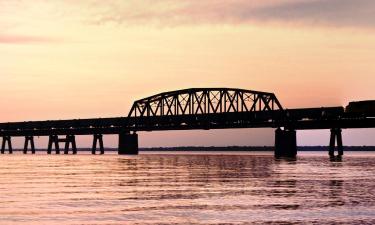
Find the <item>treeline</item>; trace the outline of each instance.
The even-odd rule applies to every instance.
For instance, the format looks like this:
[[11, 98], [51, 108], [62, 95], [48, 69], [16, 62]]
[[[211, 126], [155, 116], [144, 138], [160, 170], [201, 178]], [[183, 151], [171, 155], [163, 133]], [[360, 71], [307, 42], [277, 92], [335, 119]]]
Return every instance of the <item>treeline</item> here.
[[[272, 146], [232, 146], [220, 147], [212, 146], [208, 147], [200, 146], [186, 146], [182, 147], [162, 147], [142, 148], [138, 149], [141, 151], [274, 151], [274, 147]], [[375, 146], [344, 146], [344, 150], [347, 151], [375, 151]], [[328, 150], [328, 146], [298, 146], [298, 151], [326, 151]]]
[[[274, 151], [274, 146], [219, 146], [221, 147], [213, 146], [182, 146], [180, 147], [159, 147], [139, 148], [140, 151]], [[375, 151], [375, 146], [344, 146], [344, 151]], [[298, 146], [298, 151], [328, 151], [328, 146]], [[79, 151], [91, 151], [91, 148], [78, 148]], [[105, 151], [117, 151], [117, 148], [105, 148]], [[44, 151], [47, 149], [37, 149], [37, 151]], [[13, 149], [16, 151], [22, 151], [22, 149]]]

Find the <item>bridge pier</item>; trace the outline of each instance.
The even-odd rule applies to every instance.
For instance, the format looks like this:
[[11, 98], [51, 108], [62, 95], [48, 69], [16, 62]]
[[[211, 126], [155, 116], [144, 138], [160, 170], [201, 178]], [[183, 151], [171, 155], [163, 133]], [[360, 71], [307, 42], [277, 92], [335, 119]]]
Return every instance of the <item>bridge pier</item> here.
[[294, 130], [281, 130], [279, 127], [275, 132], [275, 157], [296, 157], [297, 153], [297, 148], [296, 131]]
[[1, 151], [1, 154], [4, 154], [5, 152], [6, 145], [8, 145], [9, 154], [12, 154], [13, 153], [11, 140], [11, 136], [3, 136]]
[[343, 147], [342, 136], [342, 132], [341, 128], [332, 128], [331, 130], [330, 137], [329, 154], [330, 158], [335, 157], [335, 143], [337, 140], [337, 147], [338, 155], [336, 156], [341, 157], [343, 154]]
[[118, 154], [121, 155], [138, 155], [138, 134], [134, 133], [130, 134], [130, 132], [121, 132], [119, 135], [119, 141]]
[[57, 135], [50, 135], [49, 138], [47, 153], [47, 154], [51, 154], [52, 150], [52, 147], [54, 143], [55, 147], [56, 154], [60, 154], [59, 144], [59, 140]]
[[77, 154], [77, 150], [76, 146], [75, 135], [67, 135], [65, 139], [61, 139], [58, 141], [65, 142], [65, 145], [64, 154], [68, 154], [69, 152], [69, 148], [71, 143], [72, 147], [73, 154]]
[[25, 136], [25, 142], [23, 152], [25, 154], [27, 154], [28, 146], [28, 145], [30, 141], [30, 145], [32, 154], [35, 154], [35, 147], [34, 140], [34, 136]]
[[92, 150], [92, 154], [96, 154], [97, 143], [99, 142], [100, 154], [104, 154], [103, 138], [103, 135], [101, 134], [94, 134], [93, 143]]

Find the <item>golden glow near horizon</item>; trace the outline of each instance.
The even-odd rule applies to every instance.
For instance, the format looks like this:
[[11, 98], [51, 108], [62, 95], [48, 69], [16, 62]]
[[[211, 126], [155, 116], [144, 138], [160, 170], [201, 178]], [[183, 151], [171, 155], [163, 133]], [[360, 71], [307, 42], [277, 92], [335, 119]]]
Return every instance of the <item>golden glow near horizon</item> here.
[[[0, 1], [0, 75], [1, 79], [0, 100], [1, 104], [0, 117], [3, 122], [14, 121], [96, 117], [125, 116], [134, 100], [163, 91], [192, 87], [235, 87], [274, 92], [285, 107], [311, 107], [344, 105], [351, 100], [374, 99], [375, 71], [374, 61], [375, 53], [375, 38], [373, 14], [375, 4], [369, 0], [317, 1], [294, 0], [252, 1], [237, 0], [229, 1], [219, 1], [203, 0], [198, 3], [182, 0], [154, 1], [108, 1], [104, 3], [92, 0], [82, 1], [38, 1]], [[332, 15], [323, 9], [338, 6], [338, 15]], [[357, 6], [357, 10], [350, 10], [353, 3]], [[319, 15], [313, 14], [320, 7]]]

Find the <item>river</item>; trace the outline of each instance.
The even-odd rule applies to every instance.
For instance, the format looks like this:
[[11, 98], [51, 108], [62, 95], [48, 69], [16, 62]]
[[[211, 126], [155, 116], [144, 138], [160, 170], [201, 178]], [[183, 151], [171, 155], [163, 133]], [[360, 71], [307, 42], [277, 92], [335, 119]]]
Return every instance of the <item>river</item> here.
[[195, 152], [178, 153], [168, 152], [146, 152], [136, 156], [119, 156], [115, 154], [95, 155], [84, 154], [72, 155], [47, 155], [43, 153], [32, 155], [13, 154], [0, 156], [0, 224], [183, 224], [305, 224], [309, 223], [322, 224], [375, 224], [375, 152], [354, 153], [346, 152], [342, 162], [330, 162], [326, 152], [300, 152], [297, 160], [275, 160], [271, 153], [263, 152], [250, 153], [240, 152], [219, 152], [215, 153]]

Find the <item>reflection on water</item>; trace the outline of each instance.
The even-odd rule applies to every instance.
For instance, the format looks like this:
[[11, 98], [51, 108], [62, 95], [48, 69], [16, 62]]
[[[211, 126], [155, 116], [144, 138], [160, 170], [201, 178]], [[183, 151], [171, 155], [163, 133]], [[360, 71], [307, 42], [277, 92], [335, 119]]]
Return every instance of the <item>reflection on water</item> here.
[[292, 223], [341, 224], [375, 223], [375, 153], [359, 156], [345, 156], [341, 162], [330, 161], [328, 157], [309, 154], [299, 156], [297, 160], [276, 160], [270, 155], [228, 154], [227, 155], [201, 154], [172, 155], [168, 154], [148, 154], [130, 157], [113, 155], [96, 156], [86, 155], [25, 155], [2, 155], [0, 166], [0, 224], [81, 224], [184, 223], [210, 224], [233, 223], [275, 224], [288, 222]]

